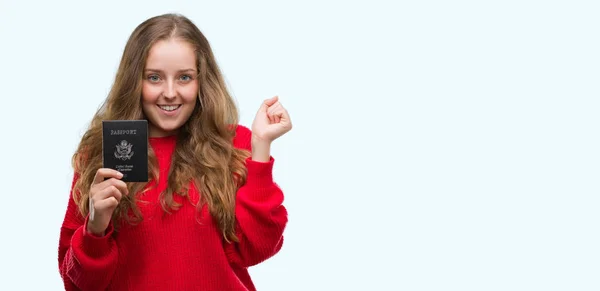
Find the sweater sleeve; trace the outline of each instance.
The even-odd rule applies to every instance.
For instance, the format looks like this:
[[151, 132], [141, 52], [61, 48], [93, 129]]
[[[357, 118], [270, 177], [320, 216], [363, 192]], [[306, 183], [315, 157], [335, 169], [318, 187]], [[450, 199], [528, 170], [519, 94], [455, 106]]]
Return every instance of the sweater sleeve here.
[[[275, 255], [281, 249], [283, 242], [283, 233], [288, 221], [288, 214], [286, 209], [283, 205], [284, 195], [279, 186], [274, 182], [272, 173], [274, 160], [271, 156], [269, 162], [260, 162], [247, 158], [245, 162], [247, 169], [246, 183], [239, 188], [236, 197], [235, 213], [236, 217], [236, 232], [239, 242], [225, 243], [225, 252], [231, 264], [241, 267], [249, 267], [257, 264]], [[251, 151], [251, 131], [243, 126], [238, 126], [234, 143], [236, 147]]]
[[246, 161], [248, 171], [246, 183], [238, 190], [235, 209], [237, 234], [240, 242], [234, 243], [226, 243], [225, 250], [230, 263], [243, 267], [249, 267], [257, 264], [275, 255], [281, 249], [283, 242], [283, 233], [288, 220], [287, 211], [283, 204], [284, 197], [281, 188], [272, 180], [272, 171], [274, 160], [271, 156], [269, 163], [253, 161], [249, 157]]
[[[74, 290], [106, 290], [116, 269], [118, 256], [117, 246], [113, 236], [113, 227], [111, 223], [104, 236], [98, 237], [86, 231], [87, 227], [88, 217], [82, 217], [73, 199], [73, 190], [71, 190], [67, 209], [60, 232], [58, 256], [59, 271], [64, 284], [65, 290], [69, 291]], [[78, 175], [74, 175], [72, 188], [76, 181]]]

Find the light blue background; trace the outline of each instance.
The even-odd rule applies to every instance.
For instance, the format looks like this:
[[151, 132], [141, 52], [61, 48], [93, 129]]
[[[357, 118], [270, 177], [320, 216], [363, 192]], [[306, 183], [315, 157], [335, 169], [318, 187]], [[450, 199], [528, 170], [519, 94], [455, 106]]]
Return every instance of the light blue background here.
[[274, 143], [275, 178], [285, 191], [290, 220], [282, 253], [250, 271], [259, 290], [600, 290], [599, 186], [600, 162], [599, 115], [600, 15], [598, 1], [526, 1], [255, 1], [119, 2], [51, 1], [0, 1], [0, 94], [3, 108], [0, 118], [1, 145], [0, 290], [62, 290], [57, 263], [58, 234], [66, 206], [71, 179], [70, 158], [89, 120], [108, 92], [129, 33], [144, 19], [167, 12], [181, 12], [193, 20], [208, 38], [241, 110], [242, 123], [249, 126], [261, 101], [278, 93], [293, 118], [294, 130]]

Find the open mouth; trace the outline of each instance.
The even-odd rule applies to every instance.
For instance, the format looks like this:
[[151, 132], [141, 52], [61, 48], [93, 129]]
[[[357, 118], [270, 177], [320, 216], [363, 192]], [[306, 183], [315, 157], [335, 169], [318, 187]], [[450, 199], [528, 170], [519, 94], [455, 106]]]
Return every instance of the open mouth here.
[[181, 104], [177, 105], [158, 105], [158, 107], [165, 111], [170, 112], [174, 111], [180, 108], [181, 106]]

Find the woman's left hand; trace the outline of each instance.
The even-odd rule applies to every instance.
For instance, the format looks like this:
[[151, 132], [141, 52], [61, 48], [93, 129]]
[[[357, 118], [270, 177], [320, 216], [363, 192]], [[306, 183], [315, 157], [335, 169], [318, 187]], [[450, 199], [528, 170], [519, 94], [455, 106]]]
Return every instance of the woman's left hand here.
[[292, 124], [288, 112], [281, 104], [278, 99], [278, 95], [274, 97], [266, 100], [261, 105], [253, 122], [251, 132], [252, 130], [252, 159], [256, 161], [267, 162], [270, 158], [270, 148], [272, 141], [273, 141], [292, 129]]
[[278, 95], [263, 102], [258, 111], [252, 125], [252, 140], [253, 144], [260, 143], [264, 143], [269, 144], [276, 139], [291, 130], [292, 124], [288, 112], [279, 101]]

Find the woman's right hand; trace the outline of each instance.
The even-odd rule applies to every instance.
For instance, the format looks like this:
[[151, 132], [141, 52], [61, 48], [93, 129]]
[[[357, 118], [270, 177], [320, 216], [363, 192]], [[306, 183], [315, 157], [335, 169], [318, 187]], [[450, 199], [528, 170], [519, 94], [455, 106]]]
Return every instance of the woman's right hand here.
[[108, 227], [113, 213], [120, 201], [123, 194], [127, 195], [128, 192], [126, 183], [120, 180], [123, 176], [121, 173], [115, 170], [106, 168], [101, 168], [97, 170], [93, 183], [90, 188], [89, 197], [89, 214], [90, 212], [87, 231], [97, 236], [103, 236], [105, 231]]

